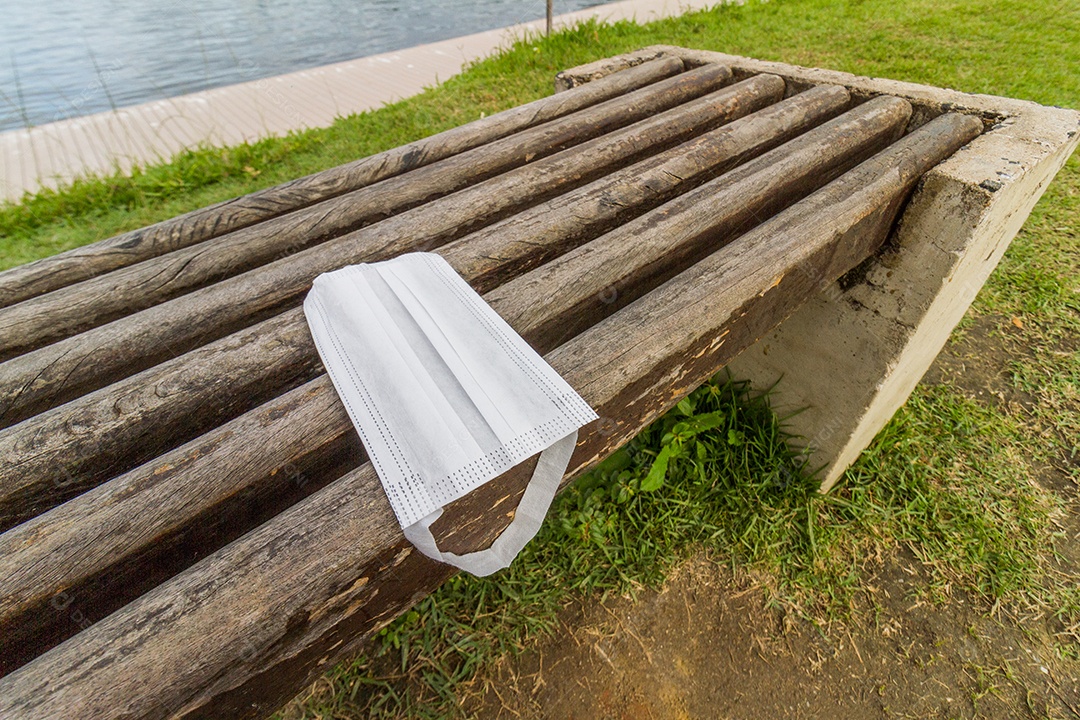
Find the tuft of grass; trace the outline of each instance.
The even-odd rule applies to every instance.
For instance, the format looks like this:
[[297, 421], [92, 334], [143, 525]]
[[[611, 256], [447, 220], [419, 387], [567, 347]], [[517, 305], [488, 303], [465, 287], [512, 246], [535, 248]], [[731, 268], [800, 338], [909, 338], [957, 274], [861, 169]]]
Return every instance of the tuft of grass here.
[[1031, 397], [1023, 409], [1023, 423], [1028, 430], [1031, 449], [1044, 448], [1043, 455], [1057, 455], [1048, 459], [1080, 486], [1080, 155], [1074, 155], [1065, 165], [1011, 245], [1004, 261], [990, 278], [973, 307], [972, 317], [1003, 317], [999, 339], [1011, 358], [1008, 369], [1010, 386]]
[[[930, 581], [924, 592], [937, 601], [947, 598], [952, 588], [967, 590], [994, 606], [1004, 601], [1035, 614], [1050, 613], [1064, 621], [1080, 617], [1080, 588], [1060, 583], [1061, 577], [1053, 568], [1053, 540], [1051, 518], [1065, 506], [1057, 494], [1033, 482], [1029, 437], [1018, 421], [945, 385], [920, 387], [847, 473], [839, 490], [820, 498], [818, 538], [830, 548], [830, 559], [822, 569], [835, 570], [845, 557], [852, 561], [873, 549], [904, 547], [911, 551], [929, 573]], [[837, 584], [834, 579], [824, 578], [825, 586]]]

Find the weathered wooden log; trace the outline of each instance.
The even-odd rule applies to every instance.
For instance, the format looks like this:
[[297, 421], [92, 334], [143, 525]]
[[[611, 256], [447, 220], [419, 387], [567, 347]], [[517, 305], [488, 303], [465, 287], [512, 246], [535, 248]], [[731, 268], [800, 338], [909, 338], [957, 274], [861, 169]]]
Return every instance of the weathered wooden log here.
[[578, 88], [516, 107], [393, 149], [192, 212], [0, 273], [0, 308], [156, 256], [243, 228], [354, 190], [437, 161], [627, 93], [683, 71], [682, 61], [671, 56], [653, 60]]
[[[544, 305], [518, 306], [522, 315], [506, 315], [508, 322], [535, 328], [535, 342], [544, 347], [556, 347], [749, 229], [896, 141], [902, 136], [913, 111], [908, 101], [883, 95], [865, 103], [780, 148], [762, 156], [664, 205], [661, 212], [647, 214], [526, 274], [521, 275], [488, 294], [491, 304], [521, 295], [534, 296], [538, 291], [551, 293]], [[579, 282], [581, 276], [589, 277], [590, 283]]]
[[[410, 250], [436, 247], [475, 228], [588, 181], [614, 168], [771, 103], [782, 92], [783, 82], [774, 76], [758, 76], [646, 119], [626, 128], [516, 169], [282, 259], [31, 352], [0, 364], [0, 425], [10, 425], [43, 410], [137, 372], [156, 363], [223, 336], [298, 303], [316, 275], [349, 263], [392, 256]], [[725, 70], [712, 69], [706, 77], [721, 83]]]
[[[0, 452], [10, 460], [7, 468], [0, 468], [0, 528], [9, 527], [195, 436], [286, 389], [314, 377], [321, 367], [299, 308], [239, 332], [0, 432]], [[839, 88], [821, 88], [790, 99], [536, 207], [523, 215], [521, 225], [509, 220], [438, 249], [481, 293], [537, 262], [533, 256], [551, 256], [585, 240], [607, 228], [634, 217], [680, 191], [832, 115], [847, 104], [847, 92]], [[828, 166], [815, 164], [793, 174], [802, 178]], [[734, 205], [717, 214], [714, 221], [721, 224], [738, 207]], [[787, 180], [775, 178], [778, 188]], [[501, 238], [502, 248], [491, 240]]]
[[519, 275], [634, 218], [776, 146], [785, 143], [846, 109], [851, 96], [840, 86], [819, 86], [804, 92], [637, 165], [523, 211], [444, 246], [443, 256], [482, 293], [495, 287], [489, 276], [495, 268], [511, 267]]
[[[418, 554], [405, 542], [371, 466], [367, 462], [231, 544], [0, 681], [0, 715], [11, 720], [60, 718], [261, 717], [270, 713], [337, 657], [356, 648], [364, 639], [449, 577], [450, 569]], [[713, 254], [546, 356], [550, 363], [598, 410], [602, 420], [584, 428], [567, 473], [568, 479], [614, 450], [812, 295], [869, 256], [886, 237], [896, 213], [920, 174], [982, 131], [981, 122], [969, 117], [945, 114], [855, 170]], [[455, 526], [490, 512], [492, 496], [508, 492], [501, 477], [446, 510]], [[501, 530], [497, 523], [474, 525], [483, 528], [481, 546]]]
[[[690, 71], [414, 170], [249, 227], [172, 252], [0, 309], [0, 360], [7, 359], [292, 254], [354, 229], [477, 183], [489, 178], [650, 117], [730, 83], [731, 73], [726, 67], [713, 65]], [[593, 169], [601, 172], [605, 167], [599, 163]]]
[[[315, 490], [327, 481], [357, 466], [365, 458], [331, 384], [325, 376], [287, 393], [197, 439], [0, 535], [0, 576], [4, 581], [0, 600], [0, 676], [6, 674], [132, 600]], [[246, 440], [270, 432], [279, 438], [274, 455], [234, 462]], [[290, 424], [287, 436], [281, 434], [286, 419]], [[325, 394], [321, 402], [313, 402], [316, 395]]]

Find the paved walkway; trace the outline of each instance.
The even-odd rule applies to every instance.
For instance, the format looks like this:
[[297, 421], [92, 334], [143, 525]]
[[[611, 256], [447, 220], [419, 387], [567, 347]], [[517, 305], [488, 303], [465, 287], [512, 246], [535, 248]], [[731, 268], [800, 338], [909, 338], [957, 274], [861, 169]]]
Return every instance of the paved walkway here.
[[[413, 95], [461, 71], [467, 63], [484, 57], [528, 33], [543, 33], [545, 21], [535, 21], [392, 52], [224, 87], [30, 128], [0, 133], [0, 198], [14, 200], [41, 187], [54, 187], [81, 175], [104, 174], [167, 158], [184, 149], [204, 143], [219, 146], [236, 144], [296, 129], [329, 126], [337, 117], [371, 109]], [[717, 0], [625, 0], [558, 16], [554, 26], [568, 26], [593, 17], [608, 23], [631, 18], [643, 23], [716, 4]]]

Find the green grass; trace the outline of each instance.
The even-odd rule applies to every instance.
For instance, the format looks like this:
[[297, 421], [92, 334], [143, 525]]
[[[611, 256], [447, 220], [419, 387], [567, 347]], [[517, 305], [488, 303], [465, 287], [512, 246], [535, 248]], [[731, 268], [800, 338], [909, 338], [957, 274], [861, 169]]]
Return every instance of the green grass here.
[[1004, 260], [981, 293], [972, 313], [973, 317], [997, 316], [1019, 319], [1022, 329], [1006, 323], [998, 339], [1010, 356], [1010, 385], [1030, 396], [1023, 421], [1032, 437], [1031, 447], [1042, 451], [1046, 461], [1058, 465], [1080, 485], [1080, 221], [1080, 155], [1074, 155], [1055, 179], [1012, 244]]
[[[704, 547], [731, 570], [752, 574], [775, 604], [824, 625], [868, 604], [865, 580], [880, 558], [903, 550], [918, 559], [928, 580], [919, 592], [938, 602], [961, 590], [1007, 617], [1055, 616], [1065, 629], [1080, 624], [1080, 597], [1075, 576], [1063, 576], [1053, 562], [1065, 500], [1040, 480], [1050, 474], [1080, 483], [1080, 161], [1074, 156], [1039, 204], [950, 345], [958, 352], [975, 328], [990, 328], [989, 340], [1006, 359], [1002, 386], [1019, 399], [1007, 401], [954, 384], [921, 386], [829, 496], [816, 495], [784, 448], [780, 426], [763, 401], [736, 385], [715, 381], [640, 436], [625, 453], [580, 481], [557, 502], [544, 528], [511, 569], [487, 580], [459, 576], [383, 631], [366, 656], [336, 668], [303, 699], [286, 708], [285, 716], [454, 715], [459, 696], [490, 662], [525, 648], [553, 627], [566, 605], [656, 585], [680, 559]], [[548, 39], [526, 41], [417, 97], [316, 130], [226, 150], [201, 149], [127, 177], [91, 179], [0, 208], [0, 267], [7, 267], [384, 149], [547, 94], [556, 70], [654, 43], [678, 44], [1080, 108], [1080, 5], [1047, 0], [775, 1], [720, 8], [648, 25], [583, 26]], [[713, 427], [689, 436], [687, 426], [661, 487], [641, 490], [659, 476], [648, 474], [675, 425], [705, 416]], [[1076, 638], [1064, 634], [1059, 653], [1076, 657]]]

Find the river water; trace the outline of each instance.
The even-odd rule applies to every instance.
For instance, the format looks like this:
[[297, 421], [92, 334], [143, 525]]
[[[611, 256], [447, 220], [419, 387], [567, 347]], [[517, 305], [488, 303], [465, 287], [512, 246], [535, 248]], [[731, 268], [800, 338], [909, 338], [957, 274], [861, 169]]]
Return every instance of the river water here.
[[[0, 0], [0, 131], [49, 122], [388, 51], [544, 17], [546, 0], [185, 0]], [[555, 0], [555, 13], [563, 13], [598, 4], [605, 0]]]

